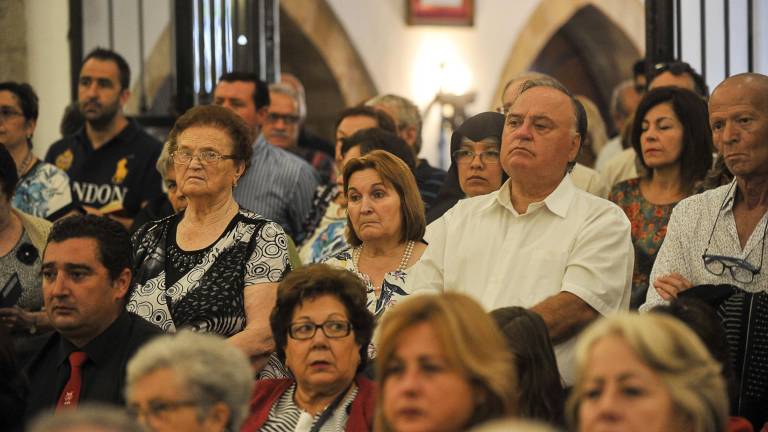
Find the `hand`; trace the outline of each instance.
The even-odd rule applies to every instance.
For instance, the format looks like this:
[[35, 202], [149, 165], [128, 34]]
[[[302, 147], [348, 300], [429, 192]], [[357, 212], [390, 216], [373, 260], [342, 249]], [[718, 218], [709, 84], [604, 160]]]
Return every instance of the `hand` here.
[[36, 323], [35, 315], [31, 312], [25, 310], [17, 306], [7, 308], [0, 308], [0, 323], [12, 330], [30, 330]]
[[658, 277], [653, 283], [653, 285], [657, 292], [664, 300], [669, 301], [676, 299], [681, 292], [691, 288], [693, 286], [691, 282], [681, 275], [677, 273], [672, 273], [665, 276]]

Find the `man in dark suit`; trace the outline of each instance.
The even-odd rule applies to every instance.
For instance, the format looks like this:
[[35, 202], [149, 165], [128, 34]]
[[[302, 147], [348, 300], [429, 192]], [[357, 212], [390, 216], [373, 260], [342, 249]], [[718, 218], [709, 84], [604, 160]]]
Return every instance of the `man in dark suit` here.
[[82, 401], [95, 401], [122, 405], [126, 363], [139, 347], [160, 331], [156, 327], [135, 315], [126, 312], [125, 303], [131, 284], [131, 244], [129, 234], [119, 223], [103, 217], [84, 215], [62, 219], [52, 228], [43, 257], [42, 272], [45, 310], [55, 331], [40, 342], [41, 347], [27, 366], [30, 390], [26, 415], [28, 419], [41, 410], [52, 408], [59, 410], [75, 408]]

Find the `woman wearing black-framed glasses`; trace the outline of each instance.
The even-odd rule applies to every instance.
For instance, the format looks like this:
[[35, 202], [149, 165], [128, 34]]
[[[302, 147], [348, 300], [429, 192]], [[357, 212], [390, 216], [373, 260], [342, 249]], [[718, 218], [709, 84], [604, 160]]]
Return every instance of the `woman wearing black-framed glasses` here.
[[373, 314], [368, 311], [366, 289], [362, 281], [351, 272], [322, 264], [314, 264], [299, 269], [289, 274], [279, 287], [277, 303], [271, 314], [270, 323], [276, 343], [276, 353], [291, 372], [293, 378], [261, 380], [257, 383], [251, 403], [251, 415], [241, 430], [246, 432], [287, 430], [334, 431], [372, 431], [373, 423], [374, 388], [372, 382], [360, 374], [366, 367], [374, 322]]

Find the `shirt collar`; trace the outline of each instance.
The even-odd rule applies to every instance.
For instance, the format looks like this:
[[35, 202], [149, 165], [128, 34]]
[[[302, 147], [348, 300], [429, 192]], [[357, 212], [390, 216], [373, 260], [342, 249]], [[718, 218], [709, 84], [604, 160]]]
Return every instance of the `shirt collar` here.
[[254, 153], [258, 151], [266, 148], [267, 144], [266, 140], [263, 134], [264, 133], [259, 133], [259, 134], [253, 144], [253, 147]]
[[[99, 150], [122, 142], [127, 143], [133, 142], [136, 135], [140, 130], [136, 121], [130, 118], [126, 118], [127, 124], [120, 132], [104, 144]], [[86, 145], [89, 150], [94, 151], [93, 146], [87, 135], [85, 125], [76, 132], [76, 136], [82, 143]]]
[[720, 209], [721, 211], [723, 210], [732, 211], [735, 201], [735, 197], [738, 187], [736, 184], [736, 179], [734, 178], [729, 185], [728, 191]]
[[[565, 218], [573, 198], [575, 189], [570, 174], [566, 174], [554, 191], [549, 194], [542, 202], [530, 204], [526, 214], [536, 210], [545, 205], [549, 211], [562, 218]], [[499, 205], [518, 215], [511, 202], [510, 195], [510, 180], [507, 180], [498, 191], [494, 192], [497, 195], [483, 208], [489, 208], [495, 205]]]
[[119, 345], [127, 339], [131, 324], [131, 320], [127, 311], [123, 311], [111, 325], [106, 330], [89, 342], [81, 349], [61, 335], [57, 359], [57, 364], [60, 365], [68, 361], [69, 354], [75, 351], [85, 351], [89, 360], [97, 364], [105, 361], [116, 352]]

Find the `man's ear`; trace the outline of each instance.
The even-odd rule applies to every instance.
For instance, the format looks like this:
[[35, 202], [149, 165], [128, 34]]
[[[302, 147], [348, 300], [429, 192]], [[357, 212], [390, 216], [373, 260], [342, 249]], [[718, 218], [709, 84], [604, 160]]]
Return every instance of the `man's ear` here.
[[405, 128], [400, 129], [399, 133], [401, 138], [412, 148], [415, 148], [418, 136], [418, 132], [416, 126], [410, 126]]
[[121, 90], [120, 97], [120, 106], [122, 109], [127, 102], [130, 97], [131, 93], [131, 92], [128, 88]]
[[114, 291], [114, 299], [117, 300], [124, 299], [127, 293], [131, 283], [132, 279], [132, 271], [128, 268], [124, 268], [116, 278], [112, 282], [112, 287]]
[[256, 112], [257, 121], [259, 126], [262, 127], [266, 121], [269, 110], [269, 106], [264, 106], [257, 109]]
[[570, 161], [574, 161], [578, 155], [583, 141], [583, 139], [579, 133], [575, 133], [572, 138], [570, 144], [570, 148], [568, 154], [569, 155], [568, 160]]

